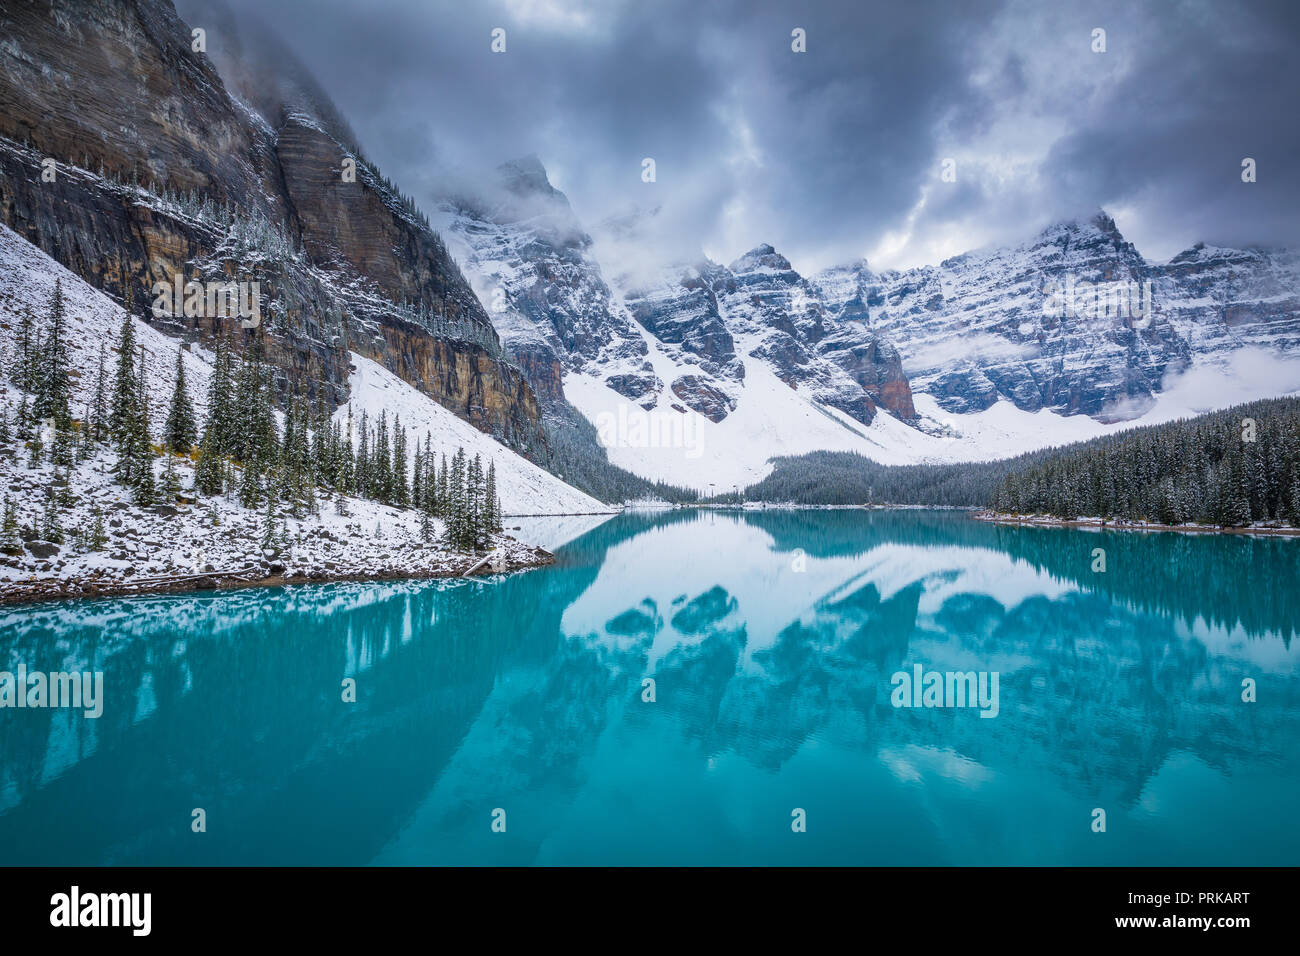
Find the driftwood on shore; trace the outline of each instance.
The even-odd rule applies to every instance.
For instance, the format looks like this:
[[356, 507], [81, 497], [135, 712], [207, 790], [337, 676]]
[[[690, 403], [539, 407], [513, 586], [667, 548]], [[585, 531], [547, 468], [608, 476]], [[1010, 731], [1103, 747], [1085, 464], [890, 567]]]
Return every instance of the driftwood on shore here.
[[266, 572], [254, 565], [241, 570], [200, 572], [129, 580], [122, 582], [123, 586], [140, 585], [153, 585], [175, 583], [206, 578], [221, 578], [228, 579], [241, 578], [253, 574], [261, 575]]
[[496, 553], [494, 550], [494, 552], [490, 552], [462, 573], [461, 577], [467, 577], [494, 557]]

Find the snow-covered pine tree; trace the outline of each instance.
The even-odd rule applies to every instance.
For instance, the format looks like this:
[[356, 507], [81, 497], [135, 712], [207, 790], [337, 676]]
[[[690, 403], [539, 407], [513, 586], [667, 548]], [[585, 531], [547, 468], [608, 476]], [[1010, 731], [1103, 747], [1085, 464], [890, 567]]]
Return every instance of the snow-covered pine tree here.
[[52, 419], [57, 429], [66, 430], [71, 424], [70, 393], [70, 362], [67, 339], [66, 312], [60, 279], [56, 279], [55, 287], [50, 307], [50, 316], [40, 357], [39, 380], [37, 384], [34, 414], [39, 419]]
[[193, 407], [189, 398], [185, 381], [183, 357], [184, 350], [178, 346], [176, 364], [175, 384], [164, 429], [164, 443], [170, 452], [181, 455], [188, 455], [197, 441], [197, 427]]
[[262, 400], [261, 386], [262, 382], [260, 362], [256, 347], [252, 346], [244, 351], [234, 383], [234, 413], [232, 425], [230, 456], [246, 467], [256, 459], [260, 450], [259, 446], [257, 420], [258, 415], [257, 406]]
[[135, 366], [135, 337], [132, 318], [129, 312], [124, 315], [117, 346], [118, 358], [113, 387], [108, 424], [109, 432], [120, 456], [127, 436], [137, 415], [136, 404], [139, 392]]
[[0, 552], [10, 555], [20, 554], [23, 549], [23, 543], [21, 537], [15, 509], [8, 495], [4, 495], [3, 518], [0, 522]]
[[407, 480], [407, 449], [405, 432], [400, 423], [400, 416], [395, 414], [393, 433], [393, 455], [391, 469], [391, 503], [398, 507], [405, 508], [410, 504], [410, 492]]
[[463, 446], [453, 456], [447, 481], [447, 511], [446, 516], [448, 541], [454, 549], [466, 549], [468, 545], [468, 513], [465, 482], [466, 472]]
[[431, 435], [427, 430], [422, 454], [423, 464], [422, 496], [418, 506], [432, 516], [437, 513], [436, 492], [436, 459], [432, 448]]
[[162, 496], [164, 501], [173, 503], [182, 490], [178, 474], [175, 469], [175, 456], [168, 453], [165, 457], [164, 471], [162, 478]]
[[485, 506], [485, 530], [490, 535], [502, 531], [501, 510], [496, 484], [495, 460], [489, 462], [486, 480], [484, 496]]
[[138, 389], [134, 415], [128, 428], [127, 453], [129, 479], [127, 483], [132, 487], [136, 502], [141, 505], [153, 504], [157, 492], [153, 468], [153, 452], [149, 429], [149, 416], [144, 364], [142, 359], [137, 377]]
[[328, 486], [332, 484], [335, 470], [333, 459], [335, 447], [331, 440], [332, 433], [331, 424], [322, 404], [318, 399], [314, 408], [311, 419], [311, 452], [308, 462], [311, 480], [315, 485]]
[[201, 494], [211, 496], [219, 495], [223, 491], [224, 479], [223, 461], [214, 449], [215, 436], [212, 429], [208, 427], [205, 431], [200, 447], [199, 460], [195, 469], [194, 482], [195, 491]]
[[105, 355], [105, 344], [101, 341], [100, 345], [95, 388], [93, 400], [87, 416], [86, 427], [89, 439], [94, 443], [106, 442], [108, 435], [108, 400]]
[[417, 510], [425, 511], [425, 455], [423, 447], [418, 440], [417, 435], [411, 480], [411, 503]]
[[316, 504], [311, 472], [309, 437], [306, 422], [306, 407], [301, 399], [290, 399], [286, 412], [285, 442], [282, 469], [282, 488], [286, 492], [284, 496], [296, 518], [308, 513], [314, 513]]
[[42, 540], [61, 545], [65, 540], [58, 506], [55, 496], [52, 491], [47, 495], [46, 504], [42, 516], [39, 535]]
[[377, 428], [372, 461], [373, 483], [371, 497], [386, 504], [392, 503], [393, 488], [392, 463], [390, 452], [386, 410], [381, 410], [381, 415]]
[[267, 494], [262, 518], [261, 537], [259, 544], [259, 549], [265, 557], [272, 557], [279, 553], [280, 536], [277, 527], [275, 496], [273, 492]]
[[238, 498], [242, 506], [249, 509], [257, 507], [263, 500], [262, 472], [261, 461], [254, 459], [243, 462], [238, 489]]
[[361, 497], [370, 497], [372, 484], [369, 445], [369, 429], [367, 412], [363, 409], [360, 418], [358, 436], [359, 436], [354, 468], [354, 489], [356, 494]]
[[204, 437], [216, 457], [225, 458], [233, 456], [236, 443], [236, 416], [233, 401], [235, 382], [229, 339], [225, 334], [219, 331], [216, 338], [213, 369], [209, 383], [207, 417], [204, 428]]
[[435, 514], [445, 517], [449, 514], [450, 504], [450, 490], [449, 485], [450, 481], [449, 468], [447, 456], [445, 452], [441, 456], [441, 465], [435, 480], [436, 498]]
[[[351, 406], [349, 405], [346, 436], [340, 430], [336, 431], [335, 476], [336, 487], [341, 491], [350, 495], [354, 491], [355, 483], [355, 464], [352, 445], [353, 425], [351, 414]], [[336, 430], [341, 427], [335, 424]]]
[[104, 526], [102, 513], [97, 505], [92, 508], [91, 517], [91, 527], [88, 537], [87, 546], [90, 551], [100, 551], [104, 549], [107, 543], [107, 537]]
[[475, 550], [479, 549], [485, 538], [483, 484], [483, 475], [480, 455], [477, 452], [468, 465], [466, 478], [469, 533], [471, 545]]

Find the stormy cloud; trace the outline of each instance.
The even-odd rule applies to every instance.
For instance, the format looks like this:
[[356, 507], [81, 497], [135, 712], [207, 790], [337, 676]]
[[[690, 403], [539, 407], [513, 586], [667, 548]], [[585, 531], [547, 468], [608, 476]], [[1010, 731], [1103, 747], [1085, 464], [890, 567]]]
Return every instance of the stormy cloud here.
[[[585, 226], [650, 208], [660, 240], [728, 261], [762, 242], [771, 243], [803, 271], [866, 255], [875, 268], [915, 266], [986, 244], [1022, 239], [1054, 220], [1106, 209], [1148, 259], [1163, 260], [1194, 243], [1300, 245], [1300, 129], [1295, 122], [1300, 10], [1293, 2], [1035, 2], [1012, 0], [936, 3], [787, 3], [584, 0], [486, 0], [472, 4], [423, 0], [226, 0], [243, 29], [272, 31], [300, 58], [355, 131], [370, 158], [419, 202], [432, 206], [446, 183], [485, 173], [506, 160], [536, 153]], [[226, 15], [202, 0], [182, 0], [177, 7], [188, 21], [218, 32]], [[1256, 160], [1257, 182], [1241, 182], [1244, 158]], [[506, 52], [491, 52], [493, 29], [505, 29]], [[656, 182], [642, 182], [642, 160], [655, 159]], [[806, 53], [791, 50], [795, 28], [806, 31]]]

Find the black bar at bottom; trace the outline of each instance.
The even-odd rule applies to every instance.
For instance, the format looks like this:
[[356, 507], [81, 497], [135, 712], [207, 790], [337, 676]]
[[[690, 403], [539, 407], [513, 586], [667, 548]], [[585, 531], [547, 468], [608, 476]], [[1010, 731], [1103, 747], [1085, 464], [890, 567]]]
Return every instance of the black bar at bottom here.
[[[53, 940], [75, 934], [79, 943], [138, 938], [168, 941], [236, 942], [269, 937], [337, 944], [351, 939], [373, 942], [394, 932], [473, 926], [487, 938], [520, 933], [537, 941], [556, 932], [574, 937], [621, 927], [633, 938], [687, 923], [734, 935], [759, 935], [804, 921], [819, 936], [830, 929], [852, 931], [856, 939], [874, 939], [875, 932], [911, 926], [926, 943], [1020, 937], [1069, 940], [1101, 936], [1142, 941], [1202, 939], [1228, 945], [1261, 932], [1272, 937], [1293, 924], [1293, 869], [1211, 868], [586, 869], [280, 868], [0, 868], [2, 931], [7, 943], [35, 935]], [[117, 926], [70, 925], [118, 922]]]

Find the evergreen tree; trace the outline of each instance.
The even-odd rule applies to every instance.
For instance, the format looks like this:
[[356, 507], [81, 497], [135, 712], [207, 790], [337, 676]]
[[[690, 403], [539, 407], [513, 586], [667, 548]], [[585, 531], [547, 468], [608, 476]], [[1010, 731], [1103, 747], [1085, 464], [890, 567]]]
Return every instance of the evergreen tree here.
[[117, 449], [118, 467], [118, 477], [126, 484], [131, 484], [131, 443], [140, 417], [138, 405], [140, 391], [135, 372], [135, 328], [128, 312], [117, 340], [117, 372], [113, 379], [113, 401], [108, 420], [109, 433]]
[[49, 325], [41, 352], [39, 376], [34, 412], [37, 419], [51, 419], [57, 429], [68, 429], [71, 424], [70, 395], [70, 363], [68, 349], [64, 302], [60, 280], [56, 279], [55, 289], [51, 303]]
[[42, 540], [61, 545], [65, 540], [57, 503], [54, 494], [50, 493], [47, 497], [46, 504], [42, 517], [40, 532], [40, 536]]
[[339, 433], [336, 440], [335, 467], [335, 477], [336, 487], [350, 495], [355, 489], [355, 465], [353, 449], [353, 424], [351, 407], [349, 403], [347, 419], [347, 430], [346, 435]]
[[96, 443], [105, 441], [108, 436], [109, 424], [108, 401], [104, 345], [102, 341], [100, 345], [96, 383], [92, 408], [88, 414], [86, 425], [88, 438]]
[[27, 392], [22, 392], [19, 407], [16, 413], [15, 424], [16, 435], [21, 440], [26, 440], [30, 438], [32, 433], [30, 407]]
[[486, 481], [485, 492], [485, 528], [490, 535], [502, 531], [501, 508], [496, 486], [495, 465], [494, 461], [489, 464]]
[[9, 497], [5, 494], [3, 508], [3, 520], [0, 524], [0, 551], [10, 555], [22, 553], [23, 545], [15, 509]]
[[359, 441], [356, 453], [354, 487], [357, 496], [368, 497], [371, 493], [369, 439], [367, 417], [367, 413], [363, 410], [361, 415], [359, 433]]
[[97, 505], [91, 512], [92, 525], [87, 539], [88, 551], [102, 551], [107, 543], [107, 537], [104, 526], [102, 513]]
[[215, 453], [214, 446], [216, 439], [214, 430], [208, 427], [204, 433], [194, 479], [195, 489], [198, 493], [209, 496], [219, 495], [224, 489], [225, 470], [223, 466], [223, 460]]
[[481, 457], [477, 452], [468, 465], [466, 476], [466, 505], [467, 537], [471, 547], [477, 549], [481, 543], [483, 528], [483, 506]]
[[228, 337], [219, 332], [216, 339], [213, 369], [209, 383], [207, 416], [204, 427], [203, 443], [208, 447], [215, 458], [226, 458], [235, 455], [237, 426], [234, 402], [235, 381]]
[[274, 493], [269, 493], [266, 497], [262, 521], [262, 531], [259, 547], [265, 556], [276, 556], [280, 551], [281, 538], [278, 529], [278, 524], [276, 516], [276, 502]]
[[435, 513], [445, 517], [449, 514], [450, 504], [450, 478], [448, 461], [445, 451], [441, 457], [441, 465], [435, 481], [436, 495], [436, 509]]
[[390, 497], [391, 503], [398, 507], [407, 507], [410, 502], [410, 491], [407, 482], [407, 462], [408, 458], [405, 434], [400, 423], [400, 416], [394, 416], [393, 455], [391, 470], [391, 486]]
[[421, 511], [426, 511], [425, 504], [425, 482], [424, 478], [425, 458], [424, 450], [418, 441], [417, 436], [415, 454], [413, 464], [411, 480], [411, 504]]
[[447, 481], [447, 512], [445, 517], [448, 541], [452, 548], [463, 549], [468, 548], [468, 511], [465, 496], [465, 458], [463, 448], [459, 448], [453, 456]]
[[393, 479], [386, 414], [386, 410], [381, 410], [381, 415], [376, 432], [373, 456], [371, 464], [373, 486], [370, 496], [383, 503], [388, 504], [392, 502]]
[[110, 410], [109, 423], [110, 434], [120, 450], [137, 417], [137, 400], [139, 392], [135, 364], [135, 340], [132, 317], [128, 313], [124, 318], [119, 335], [118, 346], [118, 358]]
[[197, 441], [197, 428], [193, 408], [188, 395], [184, 374], [183, 349], [178, 347], [177, 354], [175, 384], [164, 429], [164, 442], [169, 450], [174, 454], [188, 455]]

